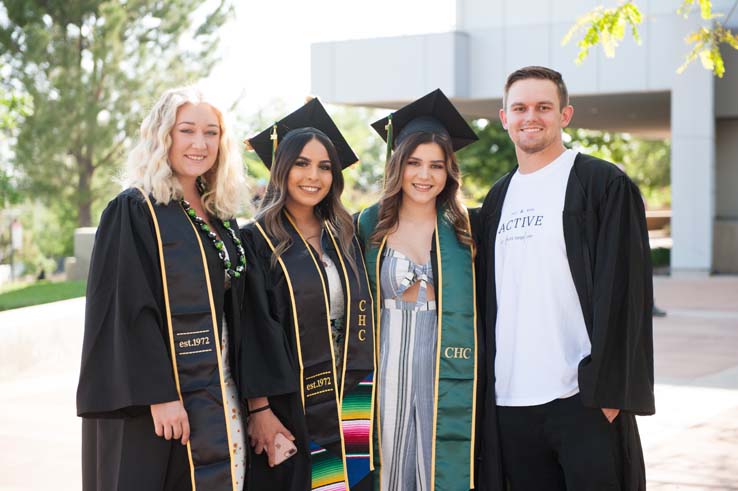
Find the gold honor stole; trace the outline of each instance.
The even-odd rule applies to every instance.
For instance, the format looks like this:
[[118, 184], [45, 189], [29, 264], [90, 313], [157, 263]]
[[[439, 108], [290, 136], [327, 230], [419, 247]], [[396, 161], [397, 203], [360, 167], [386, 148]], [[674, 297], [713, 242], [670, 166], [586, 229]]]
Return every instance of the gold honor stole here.
[[176, 387], [188, 415], [191, 431], [187, 449], [193, 491], [240, 490], [235, 481], [234, 463], [231, 452], [232, 442], [224, 401], [226, 397], [221, 357], [228, 353], [221, 353], [220, 341], [207, 262], [200, 235], [179, 202], [172, 202], [168, 205], [154, 204], [140, 188], [152, 216], [159, 253], [172, 363]]
[[[438, 320], [437, 360], [434, 387], [434, 415], [430, 490], [463, 491], [474, 488], [474, 451], [478, 355], [475, 275], [472, 248], [458, 242], [454, 228], [444, 216], [444, 210], [438, 211], [434, 236], [437, 316]], [[370, 283], [376, 301], [376, 342], [378, 347], [381, 331], [381, 296], [379, 276], [382, 255], [386, 242], [386, 236], [378, 247], [368, 239], [376, 228], [379, 208], [376, 204], [360, 212], [356, 233], [364, 245], [366, 265]], [[381, 423], [377, 413], [377, 446], [380, 454], [375, 456], [376, 482], [381, 482]]]
[[[312, 472], [312, 490], [336, 491], [349, 489], [368, 475], [373, 468], [371, 443], [373, 430], [374, 376], [375, 365], [373, 304], [366, 271], [358, 242], [354, 239], [354, 260], [358, 270], [356, 275], [344, 258], [333, 233], [327, 223], [324, 227], [338, 260], [337, 264], [345, 295], [345, 336], [343, 352], [341, 386], [337, 386], [337, 379], [333, 336], [330, 323], [328, 283], [317, 254], [300, 233], [291, 217], [286, 212], [284, 224], [292, 239], [292, 245], [277, 259], [288, 284], [300, 372], [302, 402], [308, 430]], [[263, 224], [257, 221], [256, 226], [273, 252], [274, 244], [265, 231]]]

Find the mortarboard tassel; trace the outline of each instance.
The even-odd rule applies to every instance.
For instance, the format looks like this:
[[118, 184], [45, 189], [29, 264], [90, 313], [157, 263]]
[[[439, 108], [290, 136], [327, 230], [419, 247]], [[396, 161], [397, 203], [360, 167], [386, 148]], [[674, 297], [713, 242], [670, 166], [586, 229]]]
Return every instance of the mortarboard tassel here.
[[272, 165], [274, 162], [278, 144], [277, 122], [273, 126], [271, 136], [270, 134], [270, 138], [272, 141]]
[[386, 162], [389, 163], [392, 151], [393, 143], [393, 132], [392, 113], [388, 117], [388, 122], [385, 128], [387, 132], [387, 140], [386, 138], [387, 143]]

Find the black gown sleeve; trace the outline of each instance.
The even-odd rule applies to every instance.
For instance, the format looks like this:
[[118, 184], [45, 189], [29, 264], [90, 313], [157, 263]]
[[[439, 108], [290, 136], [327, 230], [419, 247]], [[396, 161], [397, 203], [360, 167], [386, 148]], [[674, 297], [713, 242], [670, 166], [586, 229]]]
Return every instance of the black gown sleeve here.
[[286, 329], [292, 329], [291, 317], [286, 316], [277, 318], [277, 314], [281, 309], [273, 308], [272, 302], [288, 299], [285, 282], [275, 284], [273, 270], [270, 263], [271, 251], [264, 247], [263, 240], [255, 236], [258, 232], [251, 226], [242, 229], [241, 236], [247, 259], [244, 296], [241, 318], [244, 340], [243, 398], [267, 397], [298, 392], [297, 369]]
[[360, 247], [362, 256], [366, 254], [366, 246], [360, 234], [359, 225], [359, 218], [361, 212], [360, 211], [353, 214], [352, 218], [354, 229], [354, 234]]
[[579, 372], [580, 389], [584, 403], [590, 407], [614, 408], [642, 415], [653, 414], [655, 410], [653, 388], [654, 381], [652, 323], [652, 309], [653, 299], [650, 251], [643, 201], [637, 188], [626, 176], [620, 176], [610, 182], [598, 213], [599, 228], [594, 249], [594, 265], [592, 279], [593, 301], [592, 346], [591, 357], [582, 361]]
[[483, 238], [484, 234], [481, 208], [468, 208], [471, 233], [475, 248], [474, 264], [475, 276], [477, 324], [477, 372], [475, 438], [474, 456], [475, 460], [475, 472], [474, 481], [477, 489], [482, 487], [482, 483], [487, 481], [479, 477], [485, 473], [484, 468], [488, 467], [483, 462], [482, 450], [485, 440], [485, 397], [489, 375], [486, 369], [486, 344], [485, 301], [486, 289], [485, 280], [486, 274], [484, 269], [486, 249]]
[[138, 414], [148, 410], [149, 405], [178, 399], [168, 347], [168, 335], [165, 325], [163, 309], [163, 295], [157, 245], [150, 213], [138, 192], [128, 190], [111, 201], [102, 215], [93, 250], [87, 286], [85, 324], [80, 375], [77, 393], [77, 411], [79, 416], [100, 418], [119, 417]]
[[[476, 286], [477, 306], [477, 318], [479, 327], [485, 325], [485, 304], [484, 300], [486, 296], [486, 259], [487, 249], [485, 239], [485, 234], [482, 207], [468, 209], [471, 233], [475, 248], [475, 254], [474, 259]], [[483, 335], [483, 328], [480, 327], [480, 334]], [[482, 343], [484, 340], [480, 338], [478, 343]]]

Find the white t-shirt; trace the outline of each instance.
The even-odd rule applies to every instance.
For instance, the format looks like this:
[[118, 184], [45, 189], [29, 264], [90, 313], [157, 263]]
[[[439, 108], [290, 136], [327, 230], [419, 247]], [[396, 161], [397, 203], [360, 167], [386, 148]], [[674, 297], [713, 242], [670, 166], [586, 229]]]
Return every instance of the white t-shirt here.
[[538, 171], [528, 174], [517, 172], [512, 178], [505, 198], [495, 243], [495, 274], [498, 309], [496, 323], [495, 388], [498, 406], [533, 406], [578, 393], [578, 363], [591, 352], [591, 345], [567, 259], [562, 220], [567, 182], [577, 153], [571, 150], [566, 150], [558, 158]]

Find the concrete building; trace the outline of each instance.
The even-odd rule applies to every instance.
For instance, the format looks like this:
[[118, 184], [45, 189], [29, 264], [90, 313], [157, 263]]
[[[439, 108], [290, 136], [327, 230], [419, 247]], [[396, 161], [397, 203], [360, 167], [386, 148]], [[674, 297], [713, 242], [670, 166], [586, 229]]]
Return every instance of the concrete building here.
[[[646, 16], [640, 30], [642, 43], [639, 47], [628, 35], [613, 59], [607, 59], [598, 47], [581, 66], [573, 63], [577, 53], [576, 40], [563, 48], [560, 41], [579, 16], [602, 3], [590, 0], [456, 0], [456, 29], [452, 32], [412, 36], [318, 43], [312, 46], [311, 72], [312, 92], [330, 103], [396, 108], [440, 86], [467, 117], [497, 118], [506, 75], [525, 65], [545, 65], [561, 71], [571, 93], [576, 115], [571, 126], [671, 138], [673, 273], [738, 273], [738, 51], [725, 49], [726, 76], [720, 80], [695, 62], [680, 76], [676, 72], [688, 50], [683, 38], [702, 24], [697, 10], [686, 20], [675, 13], [681, 0], [641, 0], [636, 2]], [[718, 0], [713, 2], [715, 11], [727, 13], [734, 2]], [[738, 10], [727, 20], [727, 26], [738, 29]], [[614, 0], [605, 6], [617, 5]]]

